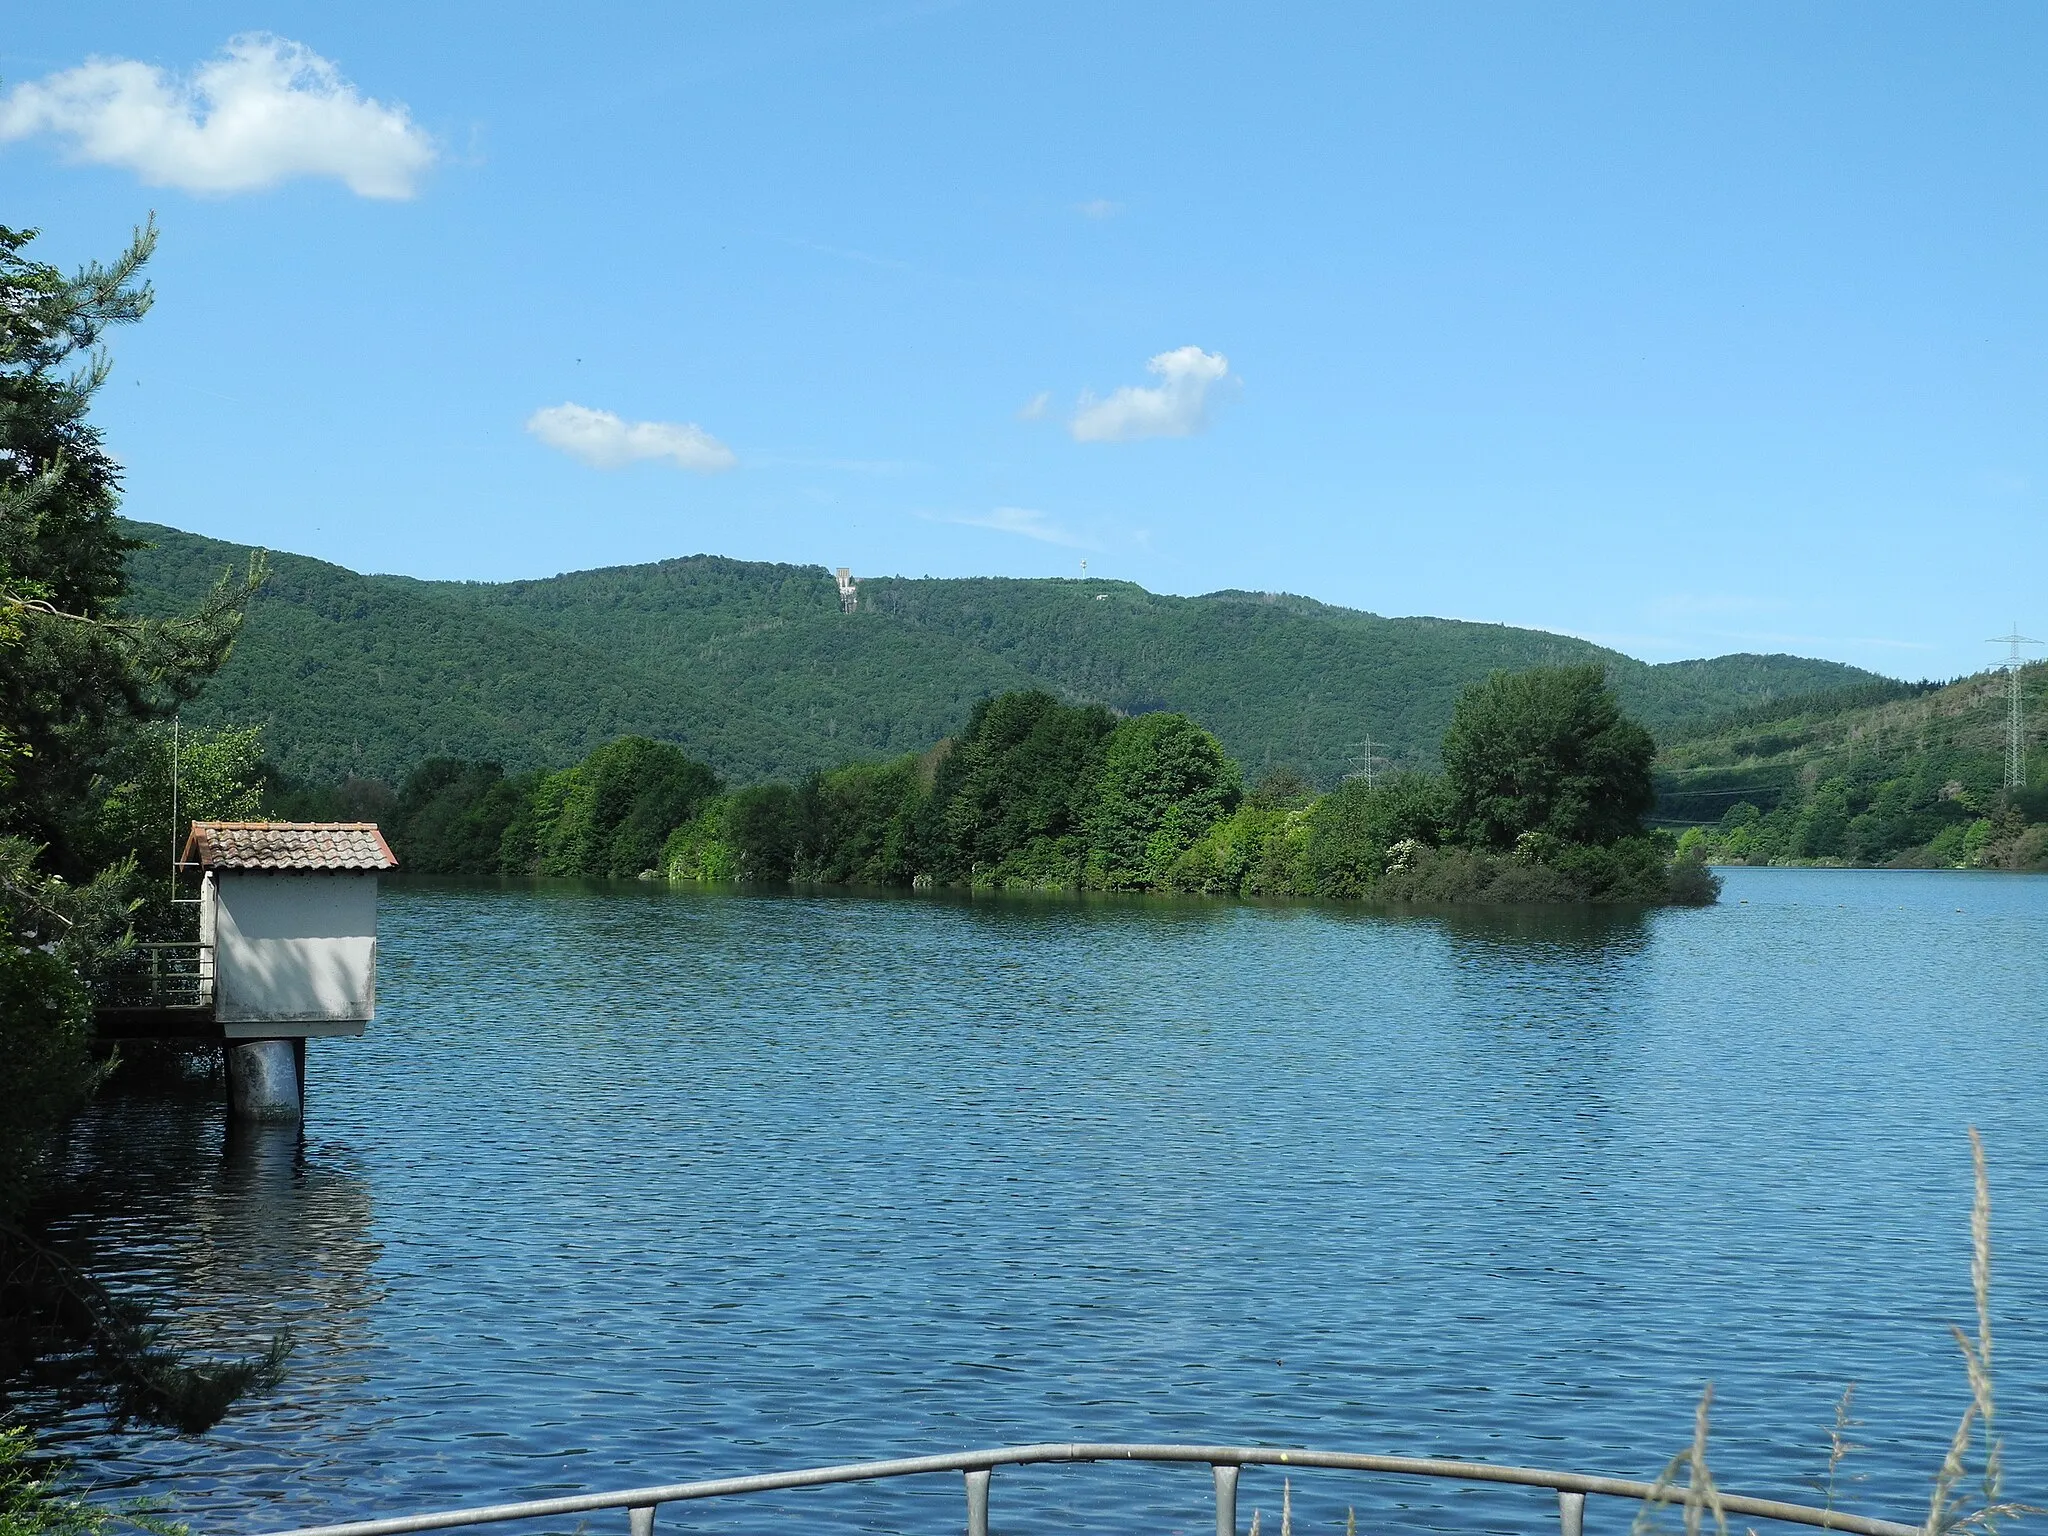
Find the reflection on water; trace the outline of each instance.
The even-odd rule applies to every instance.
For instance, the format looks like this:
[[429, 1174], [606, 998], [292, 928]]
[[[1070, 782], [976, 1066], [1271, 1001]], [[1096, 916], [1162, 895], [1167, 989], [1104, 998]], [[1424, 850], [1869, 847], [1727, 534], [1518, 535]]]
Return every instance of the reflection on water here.
[[[72, 1159], [87, 1181], [65, 1239], [137, 1285], [176, 1296], [190, 1337], [240, 1352], [287, 1324], [301, 1341], [288, 1382], [199, 1443], [72, 1420], [67, 1431], [101, 1481], [161, 1490], [208, 1532], [971, 1444], [1070, 1437], [1294, 1442], [1653, 1472], [1684, 1439], [1702, 1382], [1717, 1382], [1717, 1470], [1726, 1485], [1800, 1496], [1824, 1467], [1835, 1396], [1858, 1381], [1862, 1480], [1848, 1502], [1915, 1519], [1964, 1390], [1945, 1324], [1968, 1316], [1966, 1125], [1985, 1127], [1998, 1195], [2001, 1416], [2019, 1489], [2048, 1482], [2048, 1335], [2034, 1317], [2048, 1288], [2048, 1140], [2038, 1098], [2048, 1046], [2048, 880], [1734, 870], [1723, 906], [1699, 913], [1387, 912], [1305, 904], [676, 892], [640, 886], [397, 884], [385, 902], [381, 1017], [364, 1040], [314, 1044], [307, 1137], [227, 1139], [213, 1104], [111, 1101], [81, 1125]], [[1206, 1478], [1121, 1468], [1004, 1474], [996, 1484], [1001, 1529], [1201, 1529]], [[1524, 1529], [1549, 1515], [1527, 1498], [1315, 1477], [1297, 1483], [1297, 1519], [1449, 1530]], [[690, 1529], [781, 1530], [798, 1518], [869, 1530], [957, 1528], [958, 1481], [690, 1510]], [[1279, 1479], [1252, 1473], [1243, 1498], [1272, 1517]]]
[[[324, 1394], [364, 1385], [371, 1318], [383, 1295], [375, 1273], [381, 1249], [372, 1234], [370, 1186], [348, 1159], [308, 1154], [297, 1126], [240, 1127], [228, 1121], [215, 1097], [186, 1090], [172, 1095], [114, 1094], [73, 1127], [67, 1152], [65, 1215], [54, 1225], [53, 1240], [118, 1293], [136, 1294], [160, 1312], [168, 1300], [177, 1315], [173, 1342], [202, 1356], [239, 1357], [260, 1353], [280, 1330], [295, 1339], [294, 1375], [316, 1360]], [[63, 1421], [58, 1442], [125, 1444], [133, 1460], [101, 1471], [99, 1485], [150, 1486], [168, 1475], [196, 1491], [215, 1485], [235, 1458], [236, 1419], [201, 1441], [146, 1431], [112, 1437], [97, 1415], [77, 1414]], [[30, 1415], [47, 1418], [61, 1400], [28, 1402]], [[275, 1467], [275, 1454], [259, 1454], [254, 1464]]]

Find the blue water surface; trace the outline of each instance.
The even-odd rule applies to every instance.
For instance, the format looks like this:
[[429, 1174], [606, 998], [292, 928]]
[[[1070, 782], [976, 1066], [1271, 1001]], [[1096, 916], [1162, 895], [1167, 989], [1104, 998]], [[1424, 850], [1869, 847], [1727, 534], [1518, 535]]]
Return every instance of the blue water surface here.
[[[312, 1045], [306, 1137], [229, 1136], [211, 1100], [111, 1099], [79, 1127], [70, 1156], [83, 1184], [63, 1239], [126, 1283], [176, 1297], [181, 1338], [241, 1350], [288, 1324], [299, 1341], [287, 1381], [199, 1440], [71, 1416], [61, 1437], [100, 1486], [157, 1493], [201, 1532], [250, 1532], [423, 1508], [1027, 1440], [1081, 1438], [1283, 1444], [1512, 1461], [1650, 1477], [1687, 1440], [1702, 1387], [1714, 1383], [1714, 1467], [1723, 1487], [1813, 1500], [1841, 1392], [1856, 1384], [1837, 1504], [1916, 1521], [1967, 1390], [1950, 1323], [1970, 1322], [1968, 1126], [1982, 1128], [1994, 1184], [1996, 1370], [2013, 1492], [2048, 1494], [2048, 879], [1964, 874], [1732, 869], [1721, 906], [1650, 913], [1390, 913], [1336, 905], [878, 897], [607, 887], [393, 882], [382, 901], [381, 1014], [364, 1039]], [[998, 1474], [997, 1531], [1201, 1531], [1212, 1521], [1205, 1472], [1098, 1466]], [[1555, 1529], [1542, 1496], [1311, 1472], [1293, 1486], [1299, 1528], [1474, 1531]], [[957, 1530], [963, 1507], [958, 1478], [664, 1509], [663, 1531]], [[1276, 1530], [1281, 1475], [1248, 1471], [1242, 1501]], [[1633, 1511], [1595, 1503], [1588, 1530], [1620, 1533]]]

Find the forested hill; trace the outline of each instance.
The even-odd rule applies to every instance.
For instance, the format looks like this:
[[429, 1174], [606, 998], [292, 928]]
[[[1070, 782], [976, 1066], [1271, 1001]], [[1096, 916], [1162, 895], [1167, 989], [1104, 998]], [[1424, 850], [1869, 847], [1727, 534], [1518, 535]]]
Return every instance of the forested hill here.
[[[1666, 742], [1658, 766], [1660, 814], [1668, 822], [1713, 825], [1712, 855], [1731, 861], [1968, 864], [2032, 868], [2048, 857], [2048, 758], [2035, 731], [2029, 733], [2024, 789], [2005, 789], [2009, 680], [1988, 672], [1944, 686], [1897, 684], [1755, 707]], [[2021, 672], [2025, 718], [2038, 720], [2048, 704], [2048, 664], [2034, 664]]]
[[[1659, 734], [1769, 700], [1874, 680], [1847, 665], [1787, 656], [1743, 655], [1651, 666], [1581, 640], [1537, 631], [1429, 618], [1390, 619], [1295, 597], [1233, 592], [1178, 599], [1115, 581], [863, 578], [858, 613], [842, 614], [832, 576], [822, 567], [748, 563], [708, 555], [496, 585], [364, 575], [306, 557], [272, 554], [270, 580], [227, 667], [186, 714], [192, 723], [263, 723], [280, 767], [319, 781], [354, 774], [393, 781], [428, 755], [497, 759], [509, 769], [563, 765], [623, 733], [674, 741], [738, 781], [796, 774], [816, 765], [925, 748], [960, 726], [978, 696], [1033, 685], [1129, 713], [1177, 709], [1208, 725], [1251, 775], [1282, 763], [1325, 785], [1377, 758], [1393, 764], [1430, 764], [1459, 688], [1497, 669], [1579, 660], [1604, 662], [1627, 707]], [[152, 524], [128, 530], [153, 545], [131, 556], [131, 609], [149, 614], [188, 604], [247, 549]]]

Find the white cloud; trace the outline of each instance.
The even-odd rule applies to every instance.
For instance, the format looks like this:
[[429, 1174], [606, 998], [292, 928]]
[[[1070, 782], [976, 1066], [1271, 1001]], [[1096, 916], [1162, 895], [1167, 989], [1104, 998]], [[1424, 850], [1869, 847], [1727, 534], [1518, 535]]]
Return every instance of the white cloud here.
[[1123, 211], [1123, 204], [1104, 198], [1095, 198], [1075, 205], [1075, 210], [1090, 219], [1101, 220], [1112, 218]]
[[613, 413], [567, 402], [535, 411], [525, 424], [526, 430], [547, 445], [600, 469], [617, 468], [638, 460], [665, 459], [686, 470], [709, 474], [733, 468], [738, 461], [730, 449], [695, 424], [651, 421], [629, 422]]
[[1031, 398], [1017, 413], [1017, 419], [1026, 421], [1042, 419], [1048, 413], [1052, 397], [1050, 391], [1042, 391]]
[[78, 159], [133, 170], [145, 183], [207, 194], [250, 193], [301, 176], [335, 176], [362, 197], [407, 199], [437, 155], [434, 143], [402, 107], [363, 97], [330, 62], [301, 44], [259, 32], [231, 38], [223, 54], [182, 77], [139, 61], [99, 58], [17, 87], [0, 100], [0, 141], [48, 133], [70, 138]]
[[1078, 441], [1121, 442], [1154, 437], [1185, 437], [1206, 428], [1206, 401], [1211, 388], [1229, 376], [1227, 357], [1190, 345], [1153, 356], [1146, 368], [1162, 381], [1156, 386], [1124, 386], [1101, 401], [1084, 392], [1069, 427], [1073, 437]]
[[1015, 534], [1045, 542], [1074, 548], [1092, 548], [1097, 547], [1050, 520], [1043, 512], [1015, 507], [999, 507], [986, 514], [969, 514], [945, 517], [937, 520]]

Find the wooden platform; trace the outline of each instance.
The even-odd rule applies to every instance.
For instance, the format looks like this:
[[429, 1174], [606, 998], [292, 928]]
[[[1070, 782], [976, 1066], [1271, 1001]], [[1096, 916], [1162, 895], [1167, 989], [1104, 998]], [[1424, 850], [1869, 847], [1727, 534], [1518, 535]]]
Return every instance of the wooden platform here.
[[228, 1043], [251, 1040], [360, 1037], [366, 1032], [366, 1020], [265, 1020], [222, 1023], [215, 1018], [210, 1007], [137, 1007], [109, 1007], [94, 1011], [95, 1038], [105, 1041], [157, 1039], [177, 1039]]
[[219, 1042], [226, 1038], [223, 1028], [213, 1015], [211, 1007], [142, 1007], [108, 1008], [96, 1010], [94, 1016], [95, 1036], [101, 1040], [186, 1039]]

